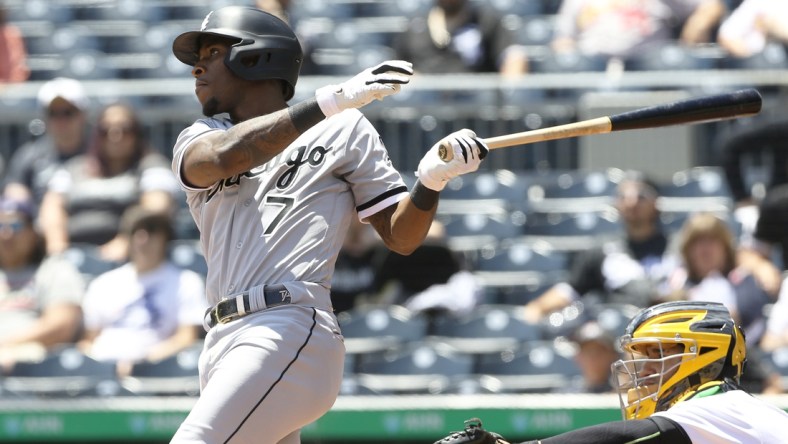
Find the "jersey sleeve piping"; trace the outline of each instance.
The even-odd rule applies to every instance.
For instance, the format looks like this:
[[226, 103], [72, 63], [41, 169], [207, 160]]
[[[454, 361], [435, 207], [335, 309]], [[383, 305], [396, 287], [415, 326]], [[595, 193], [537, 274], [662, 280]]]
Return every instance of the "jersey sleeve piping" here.
[[360, 220], [363, 220], [387, 207], [400, 201], [408, 196], [407, 187], [401, 186], [392, 189], [378, 196], [367, 202], [357, 206], [356, 208]]

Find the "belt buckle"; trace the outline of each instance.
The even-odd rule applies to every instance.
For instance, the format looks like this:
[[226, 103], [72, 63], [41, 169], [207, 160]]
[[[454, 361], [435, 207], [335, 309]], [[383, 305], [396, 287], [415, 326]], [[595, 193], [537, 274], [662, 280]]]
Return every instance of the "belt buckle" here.
[[238, 318], [238, 313], [232, 313], [222, 316], [220, 313], [220, 307], [224, 301], [219, 301], [221, 302], [217, 303], [213, 310], [213, 316], [215, 320], [219, 324], [225, 324], [230, 322]]

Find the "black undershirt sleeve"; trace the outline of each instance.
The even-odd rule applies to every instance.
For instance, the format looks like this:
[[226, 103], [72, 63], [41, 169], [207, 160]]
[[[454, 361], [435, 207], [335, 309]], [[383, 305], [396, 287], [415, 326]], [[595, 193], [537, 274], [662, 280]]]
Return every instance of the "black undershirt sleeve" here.
[[292, 122], [297, 131], [302, 134], [307, 130], [326, 118], [319, 106], [315, 98], [311, 98], [302, 102], [300, 102], [288, 108], [289, 115]]
[[692, 444], [686, 433], [679, 424], [667, 418], [659, 416], [654, 416], [647, 419], [611, 422], [584, 428], [564, 433], [556, 436], [535, 441], [529, 441], [521, 444], [648, 444]]

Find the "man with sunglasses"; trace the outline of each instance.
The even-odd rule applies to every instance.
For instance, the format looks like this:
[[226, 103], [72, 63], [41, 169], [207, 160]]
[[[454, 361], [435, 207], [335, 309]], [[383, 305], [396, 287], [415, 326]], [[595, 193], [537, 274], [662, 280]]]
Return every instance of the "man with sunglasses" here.
[[90, 102], [81, 83], [77, 80], [65, 78], [56, 78], [44, 84], [38, 92], [38, 101], [46, 127], [46, 134], [18, 148], [10, 160], [4, 185], [4, 195], [19, 199], [32, 199], [36, 205], [40, 204], [52, 175], [65, 161], [85, 151], [88, 139], [87, 118]]
[[675, 259], [667, 253], [668, 239], [662, 228], [657, 207], [658, 190], [656, 185], [641, 174], [632, 172], [619, 183], [615, 204], [624, 227], [624, 236], [617, 241], [606, 244], [600, 248], [579, 253], [573, 262], [568, 280], [552, 287], [524, 307], [524, 314], [531, 322], [538, 322], [551, 312], [565, 307], [582, 297], [597, 296], [606, 302], [624, 303], [644, 307], [656, 301], [659, 295], [658, 288], [677, 264]]
[[34, 210], [31, 202], [0, 197], [0, 365], [5, 367], [19, 361], [40, 359], [49, 348], [59, 344], [74, 342], [82, 316], [80, 305], [85, 286], [82, 276], [72, 264], [63, 258], [46, 256], [43, 238], [36, 229], [33, 222]]

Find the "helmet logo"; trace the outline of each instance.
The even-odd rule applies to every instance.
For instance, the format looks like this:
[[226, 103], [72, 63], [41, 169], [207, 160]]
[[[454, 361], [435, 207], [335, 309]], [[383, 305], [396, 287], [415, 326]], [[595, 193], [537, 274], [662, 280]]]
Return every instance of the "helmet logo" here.
[[200, 31], [204, 31], [207, 29], [209, 22], [210, 19], [214, 11], [210, 11], [206, 16], [201, 25]]

